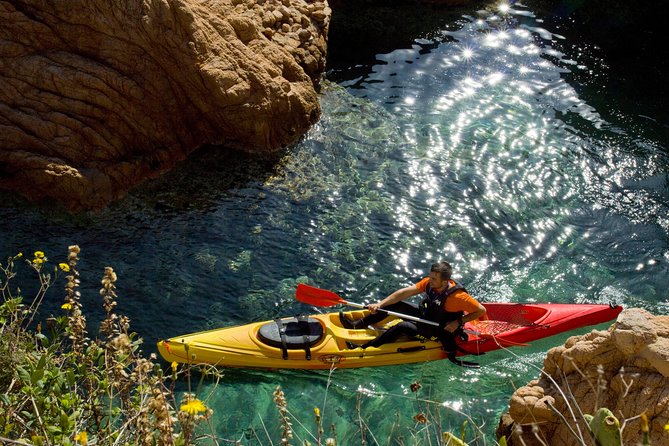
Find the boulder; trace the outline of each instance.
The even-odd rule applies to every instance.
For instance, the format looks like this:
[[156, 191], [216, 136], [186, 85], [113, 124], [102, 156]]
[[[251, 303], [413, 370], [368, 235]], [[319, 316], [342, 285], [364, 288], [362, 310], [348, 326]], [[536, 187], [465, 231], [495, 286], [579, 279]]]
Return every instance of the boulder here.
[[251, 152], [273, 151], [295, 142], [318, 118], [320, 113], [317, 95], [318, 81], [324, 69], [330, 9], [325, 1], [289, 0], [67, 0], [0, 0], [0, 184], [0, 188], [15, 190], [32, 200], [55, 200], [74, 210], [98, 208], [123, 195], [128, 189], [171, 168], [198, 147], [208, 143]]
[[664, 428], [669, 422], [669, 316], [655, 316], [642, 309], [623, 310], [616, 322], [606, 331], [593, 331], [587, 334], [569, 338], [564, 345], [550, 350], [547, 355], [541, 376], [515, 391], [510, 401], [509, 412], [502, 418], [497, 436], [506, 435], [509, 445], [569, 446], [582, 444], [577, 437], [582, 434], [586, 444], [592, 444], [583, 414], [595, 414], [599, 408], [608, 408], [624, 427], [622, 434], [623, 444], [641, 444], [642, 436], [640, 415], [645, 413], [649, 424], [651, 444], [667, 444], [667, 433]]

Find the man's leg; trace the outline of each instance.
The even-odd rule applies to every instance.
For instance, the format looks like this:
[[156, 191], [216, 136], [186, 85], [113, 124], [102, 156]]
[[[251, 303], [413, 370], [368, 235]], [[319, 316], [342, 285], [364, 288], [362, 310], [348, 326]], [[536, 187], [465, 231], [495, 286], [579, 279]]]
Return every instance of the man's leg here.
[[383, 310], [386, 310], [417, 317], [420, 317], [420, 312], [416, 305], [402, 301], [391, 305], [387, 306], [373, 314], [369, 314], [361, 319], [354, 321], [352, 321], [345, 317], [341, 311], [340, 314], [340, 319], [344, 328], [357, 329], [361, 329], [373, 324], [380, 322], [388, 316]]
[[349, 342], [348, 347], [352, 349], [360, 347], [364, 349], [368, 347], [378, 347], [384, 344], [392, 342], [396, 340], [403, 335], [415, 336], [419, 333], [416, 324], [410, 321], [403, 321], [390, 328], [374, 339], [362, 345], [357, 345]]

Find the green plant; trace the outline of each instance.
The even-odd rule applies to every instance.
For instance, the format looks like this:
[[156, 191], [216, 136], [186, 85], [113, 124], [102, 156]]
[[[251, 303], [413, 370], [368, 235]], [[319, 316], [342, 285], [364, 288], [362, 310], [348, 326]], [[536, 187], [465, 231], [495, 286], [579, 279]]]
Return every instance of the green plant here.
[[[89, 338], [79, 292], [80, 281], [77, 266], [80, 251], [78, 246], [69, 246], [67, 259], [51, 271], [46, 254], [36, 250], [33, 259], [25, 262], [29, 270], [37, 274], [40, 288], [27, 305], [19, 288], [13, 288], [22, 255], [11, 256], [5, 265], [0, 264], [0, 395], [0, 444], [61, 445], [87, 444], [108, 445], [124, 444], [141, 445], [191, 445], [214, 435], [197, 435], [199, 425], [213, 413], [194, 393], [185, 393], [179, 406], [176, 401], [174, 382], [180, 374], [190, 377], [190, 367], [181, 370], [175, 365], [170, 376], [165, 376], [153, 356], [145, 358], [139, 349], [142, 342], [136, 333], [130, 331], [130, 322], [127, 317], [116, 314], [116, 274], [111, 267], [105, 268], [100, 292], [105, 315], [98, 338]], [[34, 320], [50, 286], [63, 274], [65, 281], [65, 301], [61, 307], [65, 315], [47, 318], [44, 331], [41, 322], [34, 324]]]
[[601, 446], [622, 446], [622, 438], [620, 426], [620, 423], [610, 410], [606, 408], [601, 408], [596, 411], [594, 417], [593, 415], [585, 414], [585, 418], [597, 444]]

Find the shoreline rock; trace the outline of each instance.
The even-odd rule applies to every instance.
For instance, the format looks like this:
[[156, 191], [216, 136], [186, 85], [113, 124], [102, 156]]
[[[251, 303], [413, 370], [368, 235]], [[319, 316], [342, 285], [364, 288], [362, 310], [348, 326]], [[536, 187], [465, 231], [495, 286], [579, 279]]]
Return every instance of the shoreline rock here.
[[296, 141], [320, 118], [317, 90], [325, 65], [330, 9], [326, 1], [288, 0], [232, 0], [214, 1], [174, 0], [66, 2], [0, 0], [0, 144], [0, 188], [13, 190], [34, 201], [57, 201], [71, 210], [100, 209], [146, 179], [158, 177], [203, 144], [214, 144], [250, 152], [272, 152]]
[[[497, 431], [498, 438], [506, 434], [509, 445], [535, 445], [568, 446], [581, 444], [570, 430], [581, 433], [588, 439], [586, 424], [580, 414], [594, 414], [598, 408], [608, 408], [624, 425], [623, 444], [640, 444], [642, 437], [640, 415], [645, 412], [649, 423], [651, 444], [667, 444], [667, 433], [663, 428], [669, 421], [669, 316], [655, 316], [642, 309], [632, 308], [623, 311], [616, 322], [606, 331], [593, 331], [587, 334], [569, 338], [564, 345], [550, 350], [545, 360], [541, 377], [516, 390], [510, 400], [509, 412], [503, 415]], [[572, 399], [576, 401], [578, 409], [571, 400], [568, 405], [564, 398]], [[568, 421], [568, 427], [562, 417]]]

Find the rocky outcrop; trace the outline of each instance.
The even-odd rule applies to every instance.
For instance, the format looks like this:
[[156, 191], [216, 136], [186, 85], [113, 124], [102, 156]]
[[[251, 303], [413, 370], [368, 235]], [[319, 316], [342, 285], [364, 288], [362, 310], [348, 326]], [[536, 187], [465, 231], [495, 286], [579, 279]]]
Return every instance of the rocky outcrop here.
[[575, 438], [580, 432], [587, 440], [585, 444], [592, 444], [582, 414], [594, 414], [598, 408], [607, 407], [624, 425], [623, 444], [641, 444], [641, 414], [645, 414], [649, 422], [651, 444], [668, 444], [668, 434], [663, 428], [669, 421], [669, 316], [655, 316], [642, 309], [630, 309], [622, 312], [617, 320], [608, 331], [594, 331], [586, 335], [569, 338], [565, 345], [549, 350], [541, 377], [518, 389], [511, 398], [509, 412], [505, 414], [497, 435], [506, 434], [510, 445], [539, 445], [562, 446], [583, 444]]
[[316, 87], [324, 68], [330, 7], [322, 0], [195, 0], [0, 0], [0, 188], [16, 190], [33, 200], [56, 199], [71, 209], [100, 207], [124, 194], [129, 188], [172, 167], [200, 145], [211, 143], [253, 152], [271, 151], [296, 141], [320, 116]]

